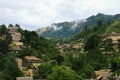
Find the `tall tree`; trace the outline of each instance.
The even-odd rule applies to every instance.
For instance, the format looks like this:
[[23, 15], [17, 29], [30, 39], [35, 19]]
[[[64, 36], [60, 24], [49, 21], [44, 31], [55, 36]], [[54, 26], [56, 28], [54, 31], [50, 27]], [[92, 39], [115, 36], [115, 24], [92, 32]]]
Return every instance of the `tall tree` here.
[[101, 38], [97, 35], [95, 34], [91, 34], [93, 35], [90, 35], [87, 39], [85, 43], [85, 48], [84, 46], [85, 51], [93, 50], [94, 48], [94, 50], [97, 49], [100, 39]]

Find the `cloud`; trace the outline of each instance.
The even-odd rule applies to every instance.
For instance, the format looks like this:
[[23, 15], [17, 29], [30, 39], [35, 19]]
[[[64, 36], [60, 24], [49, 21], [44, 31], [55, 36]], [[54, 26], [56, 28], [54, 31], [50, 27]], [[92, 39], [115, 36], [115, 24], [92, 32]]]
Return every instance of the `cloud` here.
[[15, 24], [19, 24], [25, 29], [34, 30], [38, 28], [45, 27], [53, 23], [66, 21], [70, 21], [83, 19], [101, 12], [102, 13], [111, 14], [115, 14], [120, 13], [120, 5], [119, 7], [120, 0], [0, 0], [0, 24], [8, 24], [10, 23]]

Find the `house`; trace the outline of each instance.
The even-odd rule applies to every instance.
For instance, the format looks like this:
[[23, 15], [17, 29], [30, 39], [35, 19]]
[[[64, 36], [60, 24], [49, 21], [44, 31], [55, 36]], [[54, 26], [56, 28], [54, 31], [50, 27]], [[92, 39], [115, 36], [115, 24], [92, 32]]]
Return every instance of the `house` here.
[[23, 42], [11, 42], [11, 44], [9, 46], [9, 50], [11, 51], [15, 51], [17, 54], [23, 47]]
[[103, 70], [95, 71], [96, 79], [97, 80], [109, 80], [110, 74], [110, 70], [108, 68], [107, 70]]
[[16, 77], [16, 80], [33, 80], [33, 77]]
[[108, 36], [116, 36], [118, 34], [115, 32], [110, 32], [112, 33]]
[[24, 60], [24, 62], [23, 66], [25, 64], [26, 65], [30, 67], [30, 68], [26, 70], [27, 69], [23, 70], [23, 73], [27, 76], [33, 76], [37, 71], [41, 61], [41, 59], [40, 59], [35, 56], [25, 56], [23, 62]]
[[110, 36], [108, 36], [102, 40], [103, 42], [108, 39], [111, 39], [112, 41], [112, 43], [113, 47], [112, 45], [113, 49], [118, 50], [118, 45], [120, 44], [118, 40], [120, 40], [120, 33], [110, 32], [112, 33], [108, 35]]
[[32, 63], [39, 63], [41, 60], [35, 56], [26, 56], [23, 58], [27, 61], [25, 62]]
[[12, 37], [12, 40], [15, 41], [20, 41], [21, 39], [21, 35], [18, 31], [18, 27], [8, 27], [8, 30]]
[[18, 33], [18, 29], [20, 28], [16, 27], [12, 27], [10, 26], [9, 25], [8, 30], [12, 37], [12, 41], [9, 47], [9, 50], [12, 51], [16, 52], [17, 53], [22, 49], [24, 44], [23, 43], [22, 41], [21, 43], [21, 39], [22, 37], [20, 33], [19, 31]]
[[21, 39], [21, 34], [17, 32], [11, 34], [12, 36], [12, 40], [15, 41], [20, 41]]
[[8, 27], [9, 34], [10, 32], [11, 34], [17, 32], [18, 28], [19, 27]]
[[112, 39], [112, 44], [114, 45], [113, 48], [116, 49], [118, 48], [119, 42], [118, 40], [120, 40], [120, 36], [111, 36], [108, 38]]
[[110, 39], [112, 39], [112, 43], [114, 44], [118, 44], [118, 41], [120, 38], [119, 32], [118, 34], [114, 32], [110, 32], [112, 33], [107, 37]]
[[82, 49], [84, 45], [83, 43], [78, 43], [80, 44], [73, 44], [72, 48], [77, 49]]
[[25, 56], [24, 59], [25, 63], [29, 65], [31, 68], [32, 69], [36, 70], [36, 68], [37, 70], [40, 64], [41, 60], [42, 59], [40, 59], [35, 56]]
[[108, 38], [111, 38], [113, 42], [117, 41], [117, 43], [120, 38], [120, 36], [111, 36]]

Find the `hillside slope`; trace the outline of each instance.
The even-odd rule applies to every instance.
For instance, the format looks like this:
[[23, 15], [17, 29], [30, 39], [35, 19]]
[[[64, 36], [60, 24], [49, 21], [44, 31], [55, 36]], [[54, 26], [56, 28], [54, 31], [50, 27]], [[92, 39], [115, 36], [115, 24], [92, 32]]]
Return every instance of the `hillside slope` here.
[[82, 20], [81, 20], [69, 22], [55, 23], [45, 28], [39, 29], [37, 32], [39, 35], [44, 37], [51, 38], [69, 38], [73, 37], [77, 34], [83, 30], [87, 27], [88, 28], [97, 26], [99, 21], [103, 21], [102, 22], [103, 25], [107, 25], [109, 24], [113, 21], [118, 18], [120, 18], [120, 14], [112, 15], [107, 15], [99, 13], [99, 15], [98, 13], [95, 17], [94, 15], [90, 17], [86, 18], [88, 19]]
[[79, 40], [81, 38], [85, 38], [86, 39], [89, 35], [94, 34], [100, 35], [103, 36], [101, 35], [105, 36], [106, 35], [107, 36], [111, 34], [112, 33], [116, 34], [120, 34], [120, 18], [116, 18], [118, 19], [114, 19], [111, 23], [100, 26], [96, 26], [91, 28], [89, 28], [85, 30], [84, 30], [78, 34], [74, 36], [76, 37], [72, 38], [75, 40]]

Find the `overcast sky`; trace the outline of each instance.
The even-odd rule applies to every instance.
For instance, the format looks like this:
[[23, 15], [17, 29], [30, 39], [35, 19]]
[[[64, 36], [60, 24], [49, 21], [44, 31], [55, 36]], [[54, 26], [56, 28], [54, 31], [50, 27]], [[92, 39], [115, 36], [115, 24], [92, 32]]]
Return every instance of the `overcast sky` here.
[[8, 24], [10, 23], [15, 24], [19, 24], [25, 29], [34, 30], [38, 28], [45, 27], [53, 23], [61, 22], [65, 21], [69, 21], [78, 20], [84, 19], [92, 15], [96, 15], [97, 13], [114, 14], [119, 14], [120, 12], [120, 0], [0, 0], [0, 24]]

